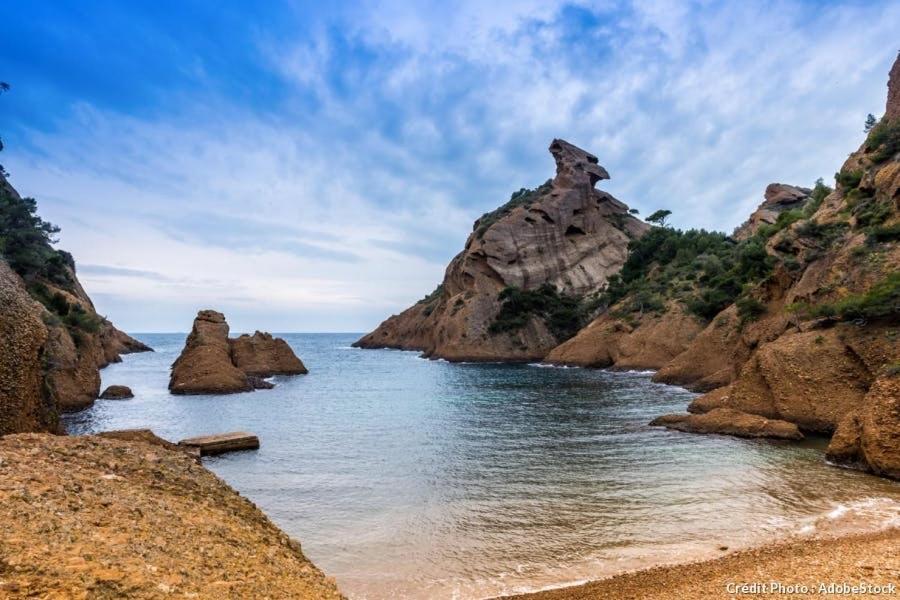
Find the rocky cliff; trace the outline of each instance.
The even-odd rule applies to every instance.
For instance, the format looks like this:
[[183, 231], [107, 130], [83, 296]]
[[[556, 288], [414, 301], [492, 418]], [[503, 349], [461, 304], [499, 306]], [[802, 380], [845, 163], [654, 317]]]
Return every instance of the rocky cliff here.
[[519, 361], [539, 359], [579, 327], [584, 314], [590, 311], [589, 298], [604, 288], [609, 277], [620, 269], [626, 258], [628, 243], [643, 234], [648, 226], [630, 214], [627, 206], [610, 195], [593, 187], [597, 182], [610, 177], [596, 157], [564, 141], [554, 139], [549, 149], [556, 163], [556, 176], [536, 189], [516, 192], [506, 204], [477, 220], [462, 252], [450, 262], [443, 281], [433, 293], [399, 315], [392, 316], [354, 345], [365, 348], [383, 347], [422, 350], [426, 356], [456, 361], [502, 360]]
[[[835, 190], [818, 183], [812, 191], [779, 184], [768, 187], [765, 201], [733, 238], [719, 238], [706, 232], [654, 231], [642, 238], [608, 291], [609, 309], [586, 329], [548, 354], [548, 361], [587, 365], [659, 368], [653, 379], [709, 392], [688, 407], [695, 416], [714, 412], [716, 417], [702, 420], [668, 416], [656, 424], [698, 431], [756, 435], [768, 429], [784, 431], [793, 424], [801, 431], [833, 435], [829, 458], [900, 479], [900, 260], [900, 57], [891, 71], [886, 112], [859, 150], [851, 154], [837, 174]], [[774, 421], [760, 429], [753, 416]], [[686, 309], [692, 320], [684, 323]]]
[[74, 261], [70, 254], [52, 248], [49, 236], [57, 230], [36, 216], [34, 200], [23, 197], [0, 175], [0, 366], [0, 435], [17, 432], [58, 430], [58, 412], [84, 409], [92, 404], [99, 394], [100, 380], [99, 369], [120, 359], [122, 353], [150, 350], [147, 346], [116, 329], [109, 321], [97, 314], [92, 302], [77, 279]]
[[194, 321], [191, 333], [187, 337], [183, 351], [172, 365], [169, 388], [173, 394], [225, 394], [270, 388], [274, 385], [261, 379], [274, 375], [294, 375], [308, 373], [307, 369], [284, 340], [258, 331], [252, 336], [243, 335], [235, 339], [229, 339], [229, 327], [223, 314], [212, 310], [200, 310]]

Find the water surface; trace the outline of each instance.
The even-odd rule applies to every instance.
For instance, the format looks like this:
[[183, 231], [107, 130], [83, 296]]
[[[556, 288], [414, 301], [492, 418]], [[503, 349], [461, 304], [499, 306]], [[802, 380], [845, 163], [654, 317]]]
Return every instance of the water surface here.
[[309, 376], [274, 378], [276, 389], [228, 396], [173, 397], [167, 393], [168, 369], [183, 345], [185, 334], [137, 335], [157, 352], [132, 355], [102, 371], [103, 385], [128, 384], [137, 396], [129, 401], [98, 401], [93, 408], [65, 418], [71, 433], [144, 426], [171, 440], [213, 432], [248, 430], [260, 435], [262, 449], [204, 460], [207, 466], [263, 509], [279, 526], [301, 541], [304, 552], [352, 598], [475, 598], [577, 582], [649, 564], [716, 555], [722, 545], [735, 548], [790, 534], [900, 522], [900, 484], [824, 464], [824, 439], [790, 443], [685, 434], [646, 426], [659, 413], [682, 411], [693, 395], [682, 389], [650, 382], [650, 374], [498, 364], [455, 364], [420, 359], [415, 352], [351, 349], [354, 334], [283, 334], [310, 370]]

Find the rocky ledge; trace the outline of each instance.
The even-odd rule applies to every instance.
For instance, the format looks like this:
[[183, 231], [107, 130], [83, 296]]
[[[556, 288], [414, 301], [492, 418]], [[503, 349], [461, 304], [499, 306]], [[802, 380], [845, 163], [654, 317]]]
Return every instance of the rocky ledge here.
[[298, 543], [277, 528], [260, 510], [184, 452], [142, 442], [94, 437], [68, 437], [43, 434], [17, 434], [0, 438], [0, 518], [5, 525], [0, 533], [0, 596], [7, 598], [251, 598], [342, 599], [336, 585], [304, 556]]
[[262, 378], [274, 375], [288, 375], [307, 374], [307, 369], [285, 340], [257, 331], [253, 336], [243, 335], [235, 339], [228, 339], [229, 327], [223, 314], [212, 310], [199, 311], [181, 354], [172, 365], [169, 387], [172, 394], [229, 394], [269, 388], [274, 386]]
[[699, 433], [716, 433], [748, 438], [757, 438], [761, 437], [794, 440], [803, 439], [803, 435], [794, 423], [775, 419], [768, 419], [758, 415], [750, 414], [727, 408], [716, 408], [706, 413], [698, 414], [669, 414], [658, 417], [651, 422], [650, 426], [662, 426], [667, 428], [686, 432]]

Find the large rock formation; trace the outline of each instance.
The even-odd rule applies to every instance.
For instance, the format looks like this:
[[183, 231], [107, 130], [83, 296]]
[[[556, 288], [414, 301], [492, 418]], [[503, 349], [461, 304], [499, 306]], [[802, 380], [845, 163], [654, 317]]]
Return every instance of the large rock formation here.
[[761, 226], [774, 224], [781, 213], [803, 206], [810, 197], [811, 189], [778, 183], [773, 183], [766, 187], [764, 196], [765, 200], [751, 215], [747, 221], [735, 230], [733, 237], [740, 240], [750, 238], [758, 231]]
[[199, 464], [197, 459], [146, 432], [120, 432], [107, 437], [22, 434], [0, 438], [0, 509], [3, 576], [0, 580], [0, 598], [259, 598], [311, 600], [342, 600], [335, 583], [305, 557], [299, 543], [277, 528], [257, 507]]
[[294, 375], [307, 373], [307, 369], [285, 341], [257, 331], [253, 336], [243, 335], [236, 339], [228, 339], [229, 327], [223, 314], [212, 310], [199, 311], [181, 354], [172, 365], [169, 387], [172, 394], [224, 394], [244, 392], [273, 386], [261, 378], [276, 375]]
[[[0, 238], [15, 241], [10, 249], [11, 257], [20, 259], [12, 264], [7, 256], [0, 256], [0, 391], [0, 435], [18, 432], [59, 430], [58, 412], [84, 409], [94, 402], [100, 390], [99, 368], [120, 360], [120, 354], [151, 350], [147, 346], [116, 329], [108, 320], [99, 316], [76, 276], [74, 261], [68, 253], [55, 250], [44, 240], [28, 231], [26, 220], [12, 218], [5, 222]], [[4, 209], [10, 214], [27, 213], [30, 200], [21, 198], [14, 188], [0, 175], [0, 188]]]
[[[648, 289], [665, 297], [666, 305], [650, 315], [633, 313], [634, 298], [624, 297], [579, 334], [549, 354], [548, 361], [615, 367], [647, 366], [660, 368], [653, 380], [709, 392], [692, 402], [689, 415], [668, 415], [656, 423], [688, 431], [742, 434], [777, 423], [776, 434], [794, 435], [784, 423], [803, 431], [834, 435], [828, 452], [830, 460], [855, 465], [884, 476], [900, 478], [900, 389], [897, 382], [900, 371], [900, 111], [900, 57], [891, 72], [886, 113], [859, 150], [850, 155], [838, 174], [836, 190], [810, 190], [777, 184], [766, 189], [766, 200], [735, 236], [741, 239], [737, 258], [767, 256], [768, 273], [738, 289], [736, 300], [706, 320], [675, 327], [684, 317], [675, 300], [684, 288], [698, 285], [694, 275], [667, 287], [657, 280], [667, 265], [655, 264], [645, 270]], [[787, 210], [794, 210], [789, 219], [777, 218]], [[700, 256], [695, 264], [701, 266], [711, 259]]]
[[426, 356], [456, 361], [531, 360], [543, 358], [564, 336], [539, 313], [524, 313], [509, 327], [493, 327], [504, 301], [498, 296], [508, 287], [530, 292], [552, 285], [561, 295], [582, 298], [602, 290], [609, 276], [619, 271], [626, 258], [628, 242], [646, 231], [647, 225], [630, 215], [627, 206], [606, 193], [593, 188], [598, 181], [610, 178], [596, 157], [564, 141], [554, 139], [549, 148], [556, 162], [556, 177], [536, 189], [517, 192], [507, 204], [477, 220], [463, 250], [449, 264], [443, 282], [434, 293], [399, 315], [392, 316], [354, 345], [365, 348], [396, 348], [422, 350]]

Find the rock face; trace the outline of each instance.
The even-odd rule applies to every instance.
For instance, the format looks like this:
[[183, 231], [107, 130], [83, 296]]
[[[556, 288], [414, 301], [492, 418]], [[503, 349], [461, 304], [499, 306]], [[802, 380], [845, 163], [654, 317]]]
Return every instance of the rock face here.
[[770, 225], [775, 223], [779, 215], [783, 212], [800, 207], [807, 201], [812, 190], [780, 183], [773, 183], [766, 187], [764, 196], [765, 200], [750, 217], [747, 221], [735, 230], [733, 237], [740, 240], [752, 237], [762, 225]]
[[594, 189], [595, 183], [610, 177], [596, 157], [562, 140], [553, 140], [549, 149], [556, 162], [556, 177], [534, 190], [523, 190], [515, 194], [507, 204], [477, 220], [462, 252], [451, 261], [442, 283], [435, 292], [399, 315], [392, 316], [353, 345], [365, 348], [385, 347], [421, 350], [427, 356], [456, 361], [500, 360], [517, 361], [542, 359], [561, 340], [540, 316], [530, 314], [516, 329], [500, 331], [491, 328], [501, 308], [500, 292], [507, 288], [535, 290], [548, 283], [563, 294], [583, 297], [601, 290], [609, 277], [620, 269], [626, 258], [628, 241], [646, 232], [648, 226], [630, 215], [627, 206], [605, 192]]
[[338, 600], [343, 598], [334, 583], [303, 555], [300, 544], [278, 529], [262, 512], [185, 452], [168, 449], [165, 444], [96, 437], [19, 434], [0, 438], [0, 517], [5, 525], [0, 535], [4, 568], [0, 589], [2, 598], [48, 598], [294, 598], [304, 600]]
[[672, 414], [660, 416], [651, 422], [650, 426], [660, 426], [681, 431], [697, 433], [715, 433], [750, 438], [757, 438], [761, 437], [794, 440], [801, 440], [803, 436], [796, 424], [781, 420], [772, 420], [759, 416], [727, 408], [717, 408], [703, 414]]
[[[548, 355], [548, 362], [619, 368], [658, 368], [654, 381], [685, 386], [706, 393], [692, 402], [686, 415], [666, 415], [653, 423], [689, 432], [709, 432], [798, 439], [802, 432], [833, 435], [828, 454], [830, 461], [853, 465], [881, 475], [900, 479], [900, 333], [900, 156], [893, 150], [900, 141], [889, 125], [900, 116], [900, 57], [891, 71], [885, 120], [845, 162], [832, 192], [775, 184], [768, 186], [763, 204], [733, 236], [764, 255], [773, 267], [725, 308], [706, 321], [690, 320], [678, 306], [676, 289], [663, 288], [664, 307], [654, 315], [625, 313], [622, 300]], [[652, 289], [654, 276], [666, 267], [658, 264], [647, 272], [647, 286]], [[779, 213], [802, 208], [790, 220], [778, 222]], [[743, 312], [740, 302], [749, 300], [753, 313]]]
[[[147, 346], [118, 330], [106, 319], [98, 315], [90, 299], [77, 279], [74, 260], [67, 253], [53, 249], [48, 243], [33, 242], [35, 254], [54, 263], [53, 275], [49, 277], [46, 263], [31, 265], [31, 271], [20, 273], [4, 258], [0, 257], [0, 390], [0, 435], [18, 432], [59, 430], [58, 412], [80, 410], [91, 405], [100, 393], [99, 369], [121, 360], [121, 354], [151, 350]], [[0, 194], [12, 205], [26, 202], [0, 174]], [[0, 231], [0, 237], [11, 235], [12, 231]]]
[[232, 362], [235, 366], [250, 376], [261, 377], [269, 377], [273, 375], [290, 375], [307, 374], [308, 371], [302, 362], [294, 353], [286, 341], [280, 338], [274, 338], [271, 334], [257, 331], [252, 336], [245, 334], [235, 339], [230, 340]]
[[253, 336], [243, 335], [236, 339], [228, 339], [229, 327], [223, 314], [212, 310], [199, 311], [181, 354], [172, 366], [169, 388], [172, 394], [229, 394], [269, 388], [274, 386], [261, 378], [277, 374], [291, 375], [308, 373], [306, 368], [283, 339], [273, 337], [267, 333], [256, 332]]
[[122, 385], [110, 385], [99, 395], [100, 399], [120, 400], [133, 398], [134, 395], [129, 387]]

